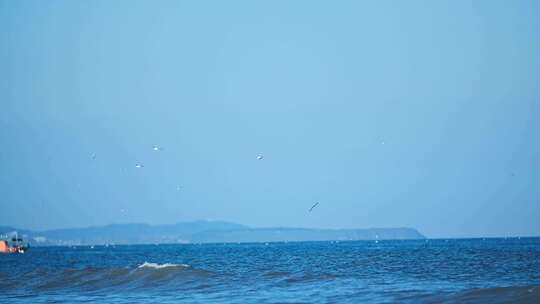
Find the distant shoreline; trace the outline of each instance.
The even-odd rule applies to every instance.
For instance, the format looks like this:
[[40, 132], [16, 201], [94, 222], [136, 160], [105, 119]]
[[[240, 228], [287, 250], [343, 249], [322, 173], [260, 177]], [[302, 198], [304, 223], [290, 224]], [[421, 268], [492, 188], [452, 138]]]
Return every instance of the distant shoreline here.
[[287, 228], [283, 227], [254, 228], [239, 224], [221, 221], [194, 221], [165, 225], [131, 224], [118, 224], [81, 228], [74, 228], [37, 231], [19, 229], [12, 227], [0, 227], [0, 234], [7, 235], [16, 231], [33, 246], [57, 246], [123, 244], [177, 244], [200, 243], [231, 243], [274, 242], [327, 241], [380, 240], [397, 240], [426, 239], [426, 237], [415, 229], [402, 227], [394, 228], [340, 229]]

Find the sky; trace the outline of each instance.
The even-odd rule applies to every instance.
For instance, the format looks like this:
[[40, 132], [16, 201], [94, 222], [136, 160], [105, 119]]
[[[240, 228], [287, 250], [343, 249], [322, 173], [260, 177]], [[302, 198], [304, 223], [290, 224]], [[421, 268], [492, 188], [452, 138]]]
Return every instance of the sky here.
[[[100, 1], [0, 1], [0, 224], [37, 230], [123, 223], [163, 224], [202, 219], [231, 221], [256, 227], [274, 226], [333, 228], [414, 227], [429, 237], [540, 236], [540, 1]], [[307, 211], [316, 202], [320, 202], [312, 212]]]

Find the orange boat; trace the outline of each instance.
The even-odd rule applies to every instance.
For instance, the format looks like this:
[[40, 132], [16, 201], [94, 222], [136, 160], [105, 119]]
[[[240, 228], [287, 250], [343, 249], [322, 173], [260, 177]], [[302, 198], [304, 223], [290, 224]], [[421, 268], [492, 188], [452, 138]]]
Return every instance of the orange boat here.
[[0, 253], [23, 253], [27, 251], [28, 249], [28, 245], [24, 245], [22, 239], [17, 237], [13, 237], [12, 239], [13, 245], [10, 245], [8, 241], [4, 240], [0, 240]]

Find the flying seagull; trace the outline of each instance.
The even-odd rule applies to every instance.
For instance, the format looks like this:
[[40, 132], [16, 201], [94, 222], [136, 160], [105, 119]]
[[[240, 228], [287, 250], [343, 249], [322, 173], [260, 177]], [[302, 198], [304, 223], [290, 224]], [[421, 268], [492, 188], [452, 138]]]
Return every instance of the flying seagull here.
[[316, 202], [309, 210], [310, 213], [319, 203], [320, 202]]
[[137, 164], [134, 166], [138, 169], [142, 168], [145, 166], [141, 164]]
[[259, 153], [257, 156], [257, 160], [262, 160], [264, 157], [262, 153]]

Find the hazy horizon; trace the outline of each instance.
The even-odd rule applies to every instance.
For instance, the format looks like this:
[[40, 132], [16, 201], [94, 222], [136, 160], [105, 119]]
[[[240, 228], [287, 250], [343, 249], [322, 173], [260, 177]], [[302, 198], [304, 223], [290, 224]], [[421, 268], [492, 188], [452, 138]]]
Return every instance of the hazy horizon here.
[[137, 222], [162, 224], [211, 218], [256, 227], [355, 228], [384, 227], [412, 227], [430, 237], [540, 236], [540, 142], [537, 135], [540, 130], [540, 1], [406, 1], [270, 2], [112, 1], [0, 1], [0, 225], [37, 230]]
[[55, 230], [96, 228], [119, 225], [146, 225], [153, 226], [172, 225], [199, 222], [221, 222], [241, 225], [251, 229], [279, 228], [288, 229], [307, 229], [338, 230], [357, 229], [361, 230], [366, 229], [376, 229], [399, 228], [410, 228], [416, 230], [427, 238], [434, 239], [461, 238], [482, 238], [486, 237], [491, 238], [503, 238], [510, 237], [514, 238], [521, 237], [540, 237], [540, 234], [506, 235], [495, 235], [485, 236], [481, 235], [475, 236], [469, 236], [465, 235], [461, 236], [454, 236], [450, 237], [446, 236], [437, 236], [433, 237], [425, 233], [419, 229], [413, 226], [378, 226], [360, 227], [362, 226], [354, 227], [323, 227], [283, 226], [272, 225], [268, 226], [257, 226], [247, 225], [243, 223], [216, 219], [196, 219], [192, 220], [165, 223], [130, 222], [115, 222], [96, 225], [68, 226], [55, 227], [43, 229], [32, 229], [25, 227], [6, 225], [4, 226], [20, 230], [27, 230], [35, 232], [51, 231]]
[[78, 229], [85, 228], [102, 227], [116, 225], [148, 225], [152, 226], [171, 225], [182, 224], [186, 223], [207, 222], [220, 222], [225, 223], [236, 224], [244, 226], [250, 228], [280, 228], [321, 229], [362, 229], [385, 228], [410, 228], [417, 229], [414, 227], [357, 227], [343, 228], [335, 227], [337, 228], [319, 227], [310, 227], [310, 228], [299, 226], [255, 226], [247, 225], [242, 223], [223, 220], [215, 219], [196, 219], [194, 220], [185, 221], [181, 221], [166, 223], [161, 223], [155, 224], [143, 222], [139, 222], [111, 223], [99, 225], [83, 226], [79, 226], [59, 227], [47, 229], [29, 229], [26, 227], [19, 227], [7, 225], [5, 226], [22, 230], [29, 230], [37, 232], [49, 230], [70, 229]]

